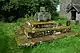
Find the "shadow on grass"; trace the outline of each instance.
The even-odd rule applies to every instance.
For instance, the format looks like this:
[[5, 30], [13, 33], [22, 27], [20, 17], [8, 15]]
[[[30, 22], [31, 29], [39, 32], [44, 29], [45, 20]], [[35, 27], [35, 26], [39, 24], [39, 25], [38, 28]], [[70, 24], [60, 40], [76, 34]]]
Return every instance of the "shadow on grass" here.
[[26, 47], [20, 47], [22, 51], [23, 49], [23, 53], [32, 53], [33, 48], [30, 46], [31, 47], [24, 46]]

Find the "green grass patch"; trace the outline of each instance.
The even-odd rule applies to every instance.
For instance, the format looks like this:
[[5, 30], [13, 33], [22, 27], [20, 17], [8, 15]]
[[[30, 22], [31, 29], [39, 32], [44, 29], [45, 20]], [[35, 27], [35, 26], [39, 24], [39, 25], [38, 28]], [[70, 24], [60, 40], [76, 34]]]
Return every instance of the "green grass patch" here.
[[[49, 42], [45, 42], [41, 44], [36, 45], [38, 46], [30, 47], [23, 47], [21, 48], [16, 45], [16, 42], [14, 38], [15, 36], [15, 32], [19, 27], [21, 25], [27, 20], [29, 19], [24, 18], [26, 19], [20, 19], [15, 23], [4, 23], [0, 22], [0, 53], [80, 53], [80, 45], [79, 47], [80, 43], [80, 37], [78, 36], [79, 37], [73, 36], [75, 37], [70, 36], [64, 37], [66, 38], [58, 39], [56, 41], [48, 43]], [[72, 31], [76, 32], [80, 32], [80, 24], [76, 25], [73, 23], [71, 25]], [[66, 18], [59, 18], [55, 19], [56, 22], [60, 22], [64, 24], [66, 24], [66, 20], [67, 22]]]

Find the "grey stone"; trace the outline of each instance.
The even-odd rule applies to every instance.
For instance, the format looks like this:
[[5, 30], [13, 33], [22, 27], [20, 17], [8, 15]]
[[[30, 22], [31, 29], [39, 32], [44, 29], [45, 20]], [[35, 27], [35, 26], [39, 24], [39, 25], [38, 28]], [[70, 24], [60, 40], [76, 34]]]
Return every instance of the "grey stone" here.
[[40, 12], [36, 12], [34, 17], [39, 21], [44, 20], [42, 21], [51, 20], [51, 14], [48, 12], [46, 12], [45, 7], [40, 7]]
[[73, 7], [76, 11], [76, 20], [79, 20], [80, 22], [80, 0], [60, 0], [60, 16], [64, 16], [67, 17], [68, 20], [71, 20], [71, 13]]

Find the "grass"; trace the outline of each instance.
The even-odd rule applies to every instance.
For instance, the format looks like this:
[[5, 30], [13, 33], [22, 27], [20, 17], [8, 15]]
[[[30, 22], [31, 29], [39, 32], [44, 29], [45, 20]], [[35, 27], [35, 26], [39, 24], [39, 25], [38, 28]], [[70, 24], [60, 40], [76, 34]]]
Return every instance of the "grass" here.
[[[4, 23], [0, 22], [0, 53], [80, 53], [80, 45], [79, 47], [80, 43], [80, 37], [79, 36], [77, 37], [78, 36], [71, 37], [73, 36], [68, 36], [64, 38], [60, 39], [55, 40], [57, 41], [51, 42], [45, 42], [36, 46], [32, 47], [19, 47], [16, 45], [16, 41], [14, 40], [15, 34], [15, 30], [19, 28], [19, 26], [23, 24], [26, 20], [27, 19], [19, 19], [18, 22], [14, 23]], [[72, 31], [76, 32], [80, 32], [80, 24], [76, 25], [73, 23], [71, 25]], [[66, 24], [66, 18], [59, 18], [55, 19], [56, 22], [60, 22], [64, 24]]]
[[34, 53], [41, 53], [39, 52], [44, 53], [46, 52], [47, 53], [69, 53], [80, 52], [79, 50], [80, 50], [78, 47], [80, 46], [78, 46], [80, 43], [79, 44], [80, 40], [78, 37], [64, 37], [66, 38], [56, 40], [55, 42], [50, 43], [46, 43], [38, 46], [34, 48], [35, 49], [31, 52]]

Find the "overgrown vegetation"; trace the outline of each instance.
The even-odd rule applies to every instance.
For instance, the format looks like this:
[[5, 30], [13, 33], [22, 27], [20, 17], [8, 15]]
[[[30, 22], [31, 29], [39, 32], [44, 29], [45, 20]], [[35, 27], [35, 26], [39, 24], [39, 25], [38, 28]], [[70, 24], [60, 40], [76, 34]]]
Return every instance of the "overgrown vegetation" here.
[[[56, 13], [56, 8], [59, 3], [59, 0], [0, 0], [0, 21], [10, 22], [15, 21], [19, 18], [28, 16], [32, 16], [37, 12], [39, 12], [39, 8], [42, 6], [46, 7], [46, 10], [50, 12], [52, 15], [52, 20], [54, 17], [55, 16], [59, 14]], [[53, 16], [53, 15], [54, 15], [54, 16]]]
[[[0, 22], [0, 53], [79, 53], [80, 51], [80, 45], [79, 47], [80, 43], [80, 37], [78, 36], [77, 38], [76, 36], [74, 37], [68, 36], [64, 38], [56, 40], [56, 41], [49, 43], [43, 43], [36, 46], [32, 48], [33, 47], [18, 47], [16, 44], [16, 42], [14, 38], [15, 36], [15, 30], [18, 28], [20, 28], [18, 27], [26, 21], [26, 17], [25, 19], [20, 18], [22, 19], [20, 19], [15, 23], [6, 23]], [[72, 30], [73, 31], [77, 32], [75, 31], [80, 32], [80, 26], [79, 28], [80, 24], [76, 25], [73, 23], [71, 24]], [[66, 22], [66, 18], [59, 18], [55, 19], [56, 22], [60, 22], [65, 24]]]
[[[46, 10], [50, 12], [52, 16], [52, 19], [55, 19], [56, 22], [60, 22], [64, 24], [66, 24], [66, 18], [56, 18], [54, 17], [58, 15], [56, 12], [56, 8], [59, 3], [59, 0], [0, 0], [0, 53], [80, 53], [80, 45], [79, 47], [80, 43], [80, 39], [79, 35], [78, 37], [74, 36], [76, 37], [69, 36], [62, 39], [59, 39], [53, 42], [48, 43], [48, 42], [40, 44], [34, 47], [18, 47], [16, 43], [15, 38], [16, 34], [15, 36], [15, 32], [19, 27], [19, 26], [23, 24], [25, 21], [31, 19], [28, 17], [32, 16], [37, 12], [39, 12], [39, 8], [42, 6], [46, 7]], [[76, 25], [73, 23], [71, 25], [72, 31], [76, 32], [80, 32], [80, 24]], [[14, 23], [9, 23], [7, 22], [12, 22]], [[23, 17], [25, 18], [20, 18]], [[12, 21], [17, 21], [15, 22]], [[6, 21], [7, 23], [5, 23]]]

